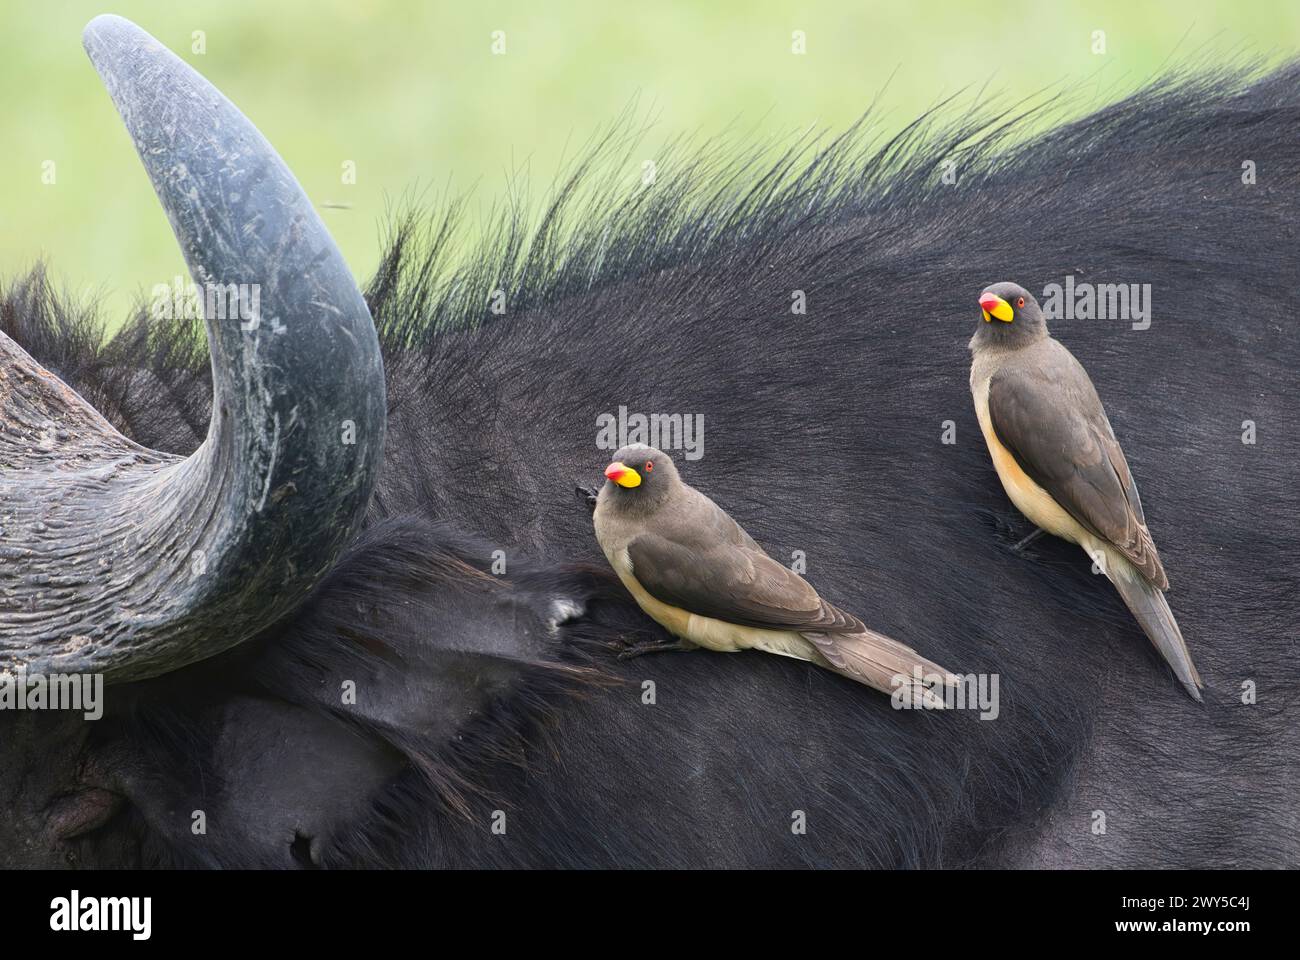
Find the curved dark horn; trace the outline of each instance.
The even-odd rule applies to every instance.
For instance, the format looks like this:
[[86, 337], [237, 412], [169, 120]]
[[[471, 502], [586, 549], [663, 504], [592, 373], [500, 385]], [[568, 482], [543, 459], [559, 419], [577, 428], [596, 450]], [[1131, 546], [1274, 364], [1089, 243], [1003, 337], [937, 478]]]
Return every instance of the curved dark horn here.
[[188, 460], [152, 451], [124, 439], [94, 409], [0, 334], [0, 671], [20, 666], [40, 672], [101, 672], [114, 681], [158, 675], [236, 645], [298, 604], [354, 535], [368, 504], [382, 452], [386, 409], [382, 361], [372, 319], [341, 255], [290, 171], [259, 132], [221, 93], [149, 35], [124, 19], [101, 15], [86, 27], [83, 43], [126, 124], [200, 290], [221, 294], [227, 306], [241, 292], [243, 312], [230, 320], [210, 302], [204, 314], [212, 358], [214, 398], [208, 438]]

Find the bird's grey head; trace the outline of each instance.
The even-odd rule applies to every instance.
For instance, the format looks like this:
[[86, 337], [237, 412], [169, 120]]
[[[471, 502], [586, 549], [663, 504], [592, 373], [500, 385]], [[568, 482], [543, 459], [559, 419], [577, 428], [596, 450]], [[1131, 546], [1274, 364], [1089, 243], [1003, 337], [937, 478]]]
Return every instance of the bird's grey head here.
[[651, 511], [658, 508], [682, 482], [671, 457], [658, 449], [642, 444], [632, 444], [619, 449], [605, 471], [606, 481], [603, 497], [621, 509]]
[[986, 287], [979, 298], [982, 315], [975, 333], [970, 342], [971, 350], [988, 346], [1016, 348], [1039, 341], [1048, 335], [1047, 324], [1040, 305], [1029, 291], [1012, 282], [999, 282]]

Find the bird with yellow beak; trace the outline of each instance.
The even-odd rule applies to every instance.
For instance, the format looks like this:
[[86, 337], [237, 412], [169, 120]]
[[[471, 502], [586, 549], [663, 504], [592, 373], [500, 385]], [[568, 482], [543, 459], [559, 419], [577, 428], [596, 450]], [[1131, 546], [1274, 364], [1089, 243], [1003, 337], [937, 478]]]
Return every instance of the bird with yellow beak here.
[[595, 534], [605, 556], [641, 609], [670, 633], [696, 646], [722, 652], [758, 650], [814, 663], [896, 697], [897, 704], [937, 708], [945, 706], [942, 687], [956, 683], [956, 677], [911, 648], [864, 626], [860, 620], [822, 599], [808, 581], [768, 556], [738, 523], [709, 498], [682, 481], [671, 458], [658, 449], [633, 444], [618, 451], [604, 472], [607, 479], [597, 498], [594, 519]]
[[1072, 354], [1049, 334], [1042, 310], [1027, 289], [1005, 281], [986, 288], [979, 297], [982, 318], [969, 344], [972, 355], [970, 383], [979, 424], [1001, 483], [1014, 505], [1040, 529], [1025, 540], [1045, 531], [1082, 546], [1117, 589], [1130, 611], [1193, 699], [1200, 701], [1202, 683], [1164, 593], [1169, 583], [1144, 516], [1136, 484], [1089, 375]]

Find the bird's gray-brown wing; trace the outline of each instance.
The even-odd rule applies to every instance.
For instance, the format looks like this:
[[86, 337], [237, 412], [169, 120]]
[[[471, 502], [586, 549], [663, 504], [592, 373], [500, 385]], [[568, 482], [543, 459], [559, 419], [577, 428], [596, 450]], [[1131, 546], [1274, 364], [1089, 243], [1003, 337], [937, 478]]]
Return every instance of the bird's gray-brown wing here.
[[931, 685], [955, 682], [954, 674], [901, 643], [865, 627], [858, 619], [821, 600], [810, 584], [757, 549], [747, 545], [721, 544], [705, 549], [646, 533], [635, 537], [627, 547], [637, 581], [656, 599], [692, 613], [743, 626], [794, 631], [811, 643], [831, 668], [883, 692], [893, 694], [900, 683], [907, 685], [917, 703], [923, 701], [933, 708], [943, 708], [945, 700]]
[[778, 630], [840, 632], [865, 629], [856, 618], [823, 601], [810, 584], [754, 546], [691, 536], [675, 536], [671, 539], [650, 531], [634, 536], [627, 548], [637, 582], [656, 599], [688, 612], [744, 626]]
[[[905, 645], [869, 629], [855, 617], [822, 600], [810, 584], [768, 556], [724, 511], [702, 496], [681, 522], [670, 524], [667, 533], [643, 532], [630, 539], [627, 548], [634, 578], [657, 600], [688, 612], [742, 626], [797, 632], [812, 644], [833, 669], [884, 692], [893, 693], [903, 676], [913, 696], [935, 708], [944, 706], [943, 698], [929, 687], [935, 674], [950, 683], [954, 675]], [[922, 680], [913, 679], [919, 669]]]
[[1115, 438], [1100, 401], [1084, 369], [1066, 353], [1040, 368], [1006, 368], [991, 377], [988, 398], [990, 420], [997, 436], [1023, 470], [1084, 528], [1114, 545], [1156, 588], [1167, 589], [1168, 582], [1146, 523], [1137, 490], [1121, 448]]

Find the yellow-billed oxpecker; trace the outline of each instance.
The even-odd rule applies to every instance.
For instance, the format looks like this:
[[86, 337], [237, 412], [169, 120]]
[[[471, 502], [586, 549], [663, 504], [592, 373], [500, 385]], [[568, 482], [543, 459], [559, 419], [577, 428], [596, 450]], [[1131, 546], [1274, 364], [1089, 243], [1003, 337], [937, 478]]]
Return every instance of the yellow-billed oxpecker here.
[[682, 481], [671, 458], [653, 447], [637, 444], [621, 448], [604, 472], [607, 479], [597, 498], [594, 519], [596, 537], [608, 561], [643, 611], [669, 632], [693, 645], [724, 653], [753, 649], [812, 662], [879, 690], [897, 695], [900, 703], [938, 708], [944, 705], [942, 686], [956, 682], [952, 674], [899, 642], [868, 629], [857, 618], [824, 601], [807, 581], [767, 555], [742, 527], [708, 497]]
[[969, 344], [973, 357], [970, 380], [978, 420], [997, 473], [1012, 503], [1040, 529], [1082, 546], [1117, 589], [1131, 612], [1194, 700], [1201, 701], [1201, 681], [1164, 593], [1169, 584], [1145, 519], [1136, 484], [1089, 375], [1072, 354], [1049, 334], [1040, 305], [1026, 289], [1005, 281], [986, 288], [978, 299], [983, 315]]

